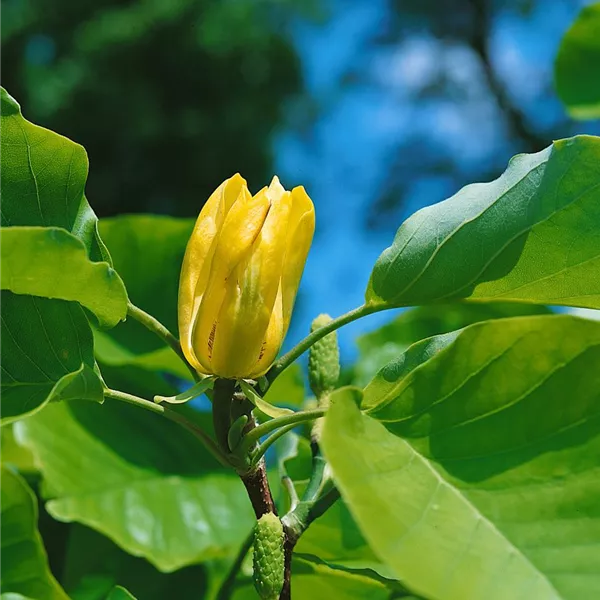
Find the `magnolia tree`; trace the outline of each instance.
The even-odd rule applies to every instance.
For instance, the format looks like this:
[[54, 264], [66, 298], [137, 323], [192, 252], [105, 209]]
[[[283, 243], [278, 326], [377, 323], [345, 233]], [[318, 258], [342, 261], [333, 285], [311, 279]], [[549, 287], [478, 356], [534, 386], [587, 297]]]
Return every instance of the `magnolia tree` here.
[[[302, 186], [287, 192], [277, 178], [253, 196], [239, 174], [225, 181], [206, 202], [196, 222], [144, 214], [98, 221], [83, 192], [89, 166], [84, 148], [25, 119], [16, 100], [2, 90], [2, 599], [131, 598], [128, 581], [141, 598], [337, 598], [422, 598], [436, 600], [600, 598], [600, 324], [545, 305], [600, 308], [600, 138], [584, 135], [557, 141], [537, 154], [515, 156], [497, 181], [472, 185], [408, 218], [373, 267], [363, 305], [338, 318], [318, 315], [308, 336], [279, 358], [315, 226], [314, 205]], [[574, 116], [600, 116], [600, 5], [586, 10], [564, 40], [557, 63], [557, 88]], [[375, 312], [416, 305], [383, 327], [359, 339], [359, 360], [340, 375], [336, 329]], [[44, 527], [62, 527], [63, 561], [52, 576], [38, 527], [38, 505], [32, 487], [44, 502]], [[297, 359], [308, 351], [308, 397]], [[185, 404], [205, 394], [210, 411]]]

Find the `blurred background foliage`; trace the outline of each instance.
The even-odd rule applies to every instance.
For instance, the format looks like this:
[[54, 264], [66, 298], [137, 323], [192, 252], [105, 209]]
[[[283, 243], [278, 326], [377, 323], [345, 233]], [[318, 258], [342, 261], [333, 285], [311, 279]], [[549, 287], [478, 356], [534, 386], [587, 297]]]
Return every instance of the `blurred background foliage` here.
[[[91, 163], [87, 195], [99, 216], [144, 212], [193, 217], [218, 183], [235, 172], [242, 172], [255, 192], [277, 172], [288, 187], [304, 184], [315, 202], [318, 215], [317, 231], [301, 290], [289, 340], [303, 334], [318, 311], [339, 314], [360, 304], [371, 266], [402, 221], [419, 207], [445, 199], [465, 184], [497, 178], [513, 154], [538, 151], [557, 138], [600, 131], [597, 123], [572, 121], [558, 99], [553, 84], [553, 64], [561, 38], [587, 0], [190, 0], [82, 1], [4, 0], [2, 25], [3, 83], [22, 105], [25, 118], [73, 138], [87, 149]], [[352, 340], [366, 328], [361, 321], [341, 331], [342, 350], [346, 358], [354, 352]]]
[[85, 145], [92, 165], [87, 192], [100, 216], [125, 212], [153, 212], [192, 216], [212, 189], [235, 171], [242, 170], [256, 187], [266, 180], [272, 169], [271, 137], [275, 125], [282, 119], [286, 98], [302, 89], [298, 57], [289, 41], [277, 31], [278, 18], [270, 9], [284, 10], [286, 4], [264, 1], [148, 0], [125, 2], [110, 0], [73, 2], [62, 0], [50, 4], [41, 0], [8, 0], [3, 6], [4, 84], [21, 103], [28, 118]]

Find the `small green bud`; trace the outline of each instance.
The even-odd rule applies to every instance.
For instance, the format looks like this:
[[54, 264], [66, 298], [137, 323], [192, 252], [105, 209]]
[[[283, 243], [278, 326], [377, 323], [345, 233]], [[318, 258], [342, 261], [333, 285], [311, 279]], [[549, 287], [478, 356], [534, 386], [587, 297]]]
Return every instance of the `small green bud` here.
[[245, 428], [248, 422], [248, 415], [244, 414], [237, 418], [232, 424], [228, 432], [228, 445], [230, 450], [233, 451], [237, 446], [241, 440], [244, 428]]
[[283, 587], [284, 581], [284, 533], [283, 526], [279, 518], [273, 513], [266, 513], [257, 522], [255, 530], [253, 552], [253, 578], [255, 587], [262, 600], [277, 600]]
[[[310, 349], [308, 363], [309, 382], [312, 391], [319, 400], [335, 389], [340, 375], [339, 350], [337, 337], [337, 333], [334, 331], [316, 342]], [[332, 320], [330, 315], [322, 314], [313, 320], [311, 327], [311, 332], [327, 324]]]

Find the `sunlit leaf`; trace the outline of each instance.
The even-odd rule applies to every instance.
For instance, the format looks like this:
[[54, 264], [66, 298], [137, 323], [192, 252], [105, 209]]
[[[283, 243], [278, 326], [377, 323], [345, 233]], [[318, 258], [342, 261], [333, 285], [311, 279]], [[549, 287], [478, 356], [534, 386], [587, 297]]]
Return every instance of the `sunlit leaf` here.
[[102, 260], [110, 262], [110, 257], [97, 232], [97, 218], [84, 196], [84, 191], [88, 170], [88, 158], [83, 147], [58, 134], [33, 124], [23, 118], [19, 104], [2, 87], [1, 92], [1, 177], [2, 197], [1, 226], [30, 226], [59, 227], [67, 230], [83, 242], [92, 260]]
[[[194, 437], [166, 419], [138, 408], [108, 400], [101, 406], [90, 403], [51, 404], [34, 417], [18, 423], [17, 436], [32, 452], [51, 493], [46, 508], [53, 517], [62, 521], [78, 521], [109, 537], [130, 554], [144, 557], [162, 571], [170, 571], [204, 560], [226, 556], [238, 547], [253, 521], [253, 514], [243, 486], [233, 471], [225, 470], [208, 454]], [[204, 428], [210, 419], [189, 409], [186, 415], [200, 420]]]
[[441, 350], [406, 370], [404, 358], [382, 370], [365, 390], [364, 406], [369, 414], [361, 414], [354, 394], [345, 390], [335, 393], [323, 432], [323, 447], [344, 498], [372, 548], [408, 586], [431, 598], [470, 600], [504, 598], [568, 599], [593, 598], [600, 592], [600, 481], [597, 474], [600, 461], [600, 323], [559, 315], [496, 320], [467, 327], [449, 341], [446, 333]]
[[[103, 367], [107, 366], [116, 367], [134, 367], [148, 371], [158, 371], [171, 374], [184, 379], [189, 379], [190, 373], [180, 358], [170, 347], [165, 345], [149, 352], [136, 353], [115, 340], [110, 331], [103, 331], [94, 329], [94, 345], [96, 358]], [[142, 327], [138, 323], [136, 327]]]
[[14, 469], [21, 473], [31, 473], [36, 471], [33, 457], [27, 448], [18, 444], [14, 437], [13, 424], [0, 426], [0, 445], [1, 451], [0, 458], [2, 464]]
[[[176, 335], [178, 330], [177, 319], [177, 305], [179, 278], [185, 248], [193, 226], [193, 220], [151, 215], [130, 215], [101, 220], [100, 230], [113, 258], [115, 268], [126, 284], [129, 296], [132, 302], [155, 317]], [[103, 332], [112, 339], [112, 345], [104, 343], [99, 348], [98, 360], [115, 365], [135, 364], [148, 370], [159, 369], [188, 378], [189, 374], [177, 356], [158, 337], [131, 318], [109, 332]]]
[[480, 321], [517, 316], [521, 316], [552, 313], [547, 307], [521, 303], [493, 303], [462, 303], [422, 306], [404, 311], [394, 320], [371, 332], [359, 336], [356, 341], [359, 351], [359, 357], [354, 366], [355, 373], [354, 384], [364, 385], [375, 375], [378, 370], [393, 359], [398, 357], [413, 343], [432, 336], [450, 332]]
[[102, 325], [112, 327], [127, 316], [127, 294], [123, 282], [111, 266], [104, 262], [92, 262], [88, 257], [86, 249], [80, 239], [60, 228], [30, 227], [8, 227], [3, 229], [1, 239], [1, 286], [3, 290], [9, 290], [17, 294], [25, 294], [78, 302], [96, 315]]
[[366, 296], [368, 302], [382, 303], [392, 306], [404, 306], [452, 300], [460, 298], [479, 300], [503, 300], [600, 308], [600, 246], [598, 239], [600, 220], [600, 137], [579, 136], [557, 142], [537, 154], [515, 156], [502, 176], [491, 183], [468, 185], [447, 201], [419, 210], [401, 226], [391, 247], [384, 251], [374, 267]]
[[[299, 540], [295, 548], [298, 553], [314, 555], [326, 561], [348, 569], [371, 569], [386, 577], [392, 577], [392, 571], [379, 560], [370, 548], [349, 511], [342, 500], [338, 500], [325, 513], [312, 523]], [[312, 468], [312, 456], [309, 440], [291, 431], [276, 442], [275, 446], [280, 478], [285, 474], [291, 478], [299, 495], [303, 493], [310, 476]], [[286, 491], [282, 490], [281, 495], [285, 497], [278, 503], [279, 507], [288, 507], [289, 501]]]

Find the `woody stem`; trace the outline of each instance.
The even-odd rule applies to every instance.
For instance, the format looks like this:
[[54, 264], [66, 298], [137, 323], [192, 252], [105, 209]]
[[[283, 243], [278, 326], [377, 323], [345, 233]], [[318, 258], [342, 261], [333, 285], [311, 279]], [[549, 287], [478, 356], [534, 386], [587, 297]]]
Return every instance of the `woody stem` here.
[[228, 434], [231, 423], [231, 408], [233, 399], [233, 395], [236, 383], [235, 380], [219, 378], [215, 381], [213, 390], [212, 407], [213, 424], [217, 441], [221, 449], [224, 453], [229, 454]]

